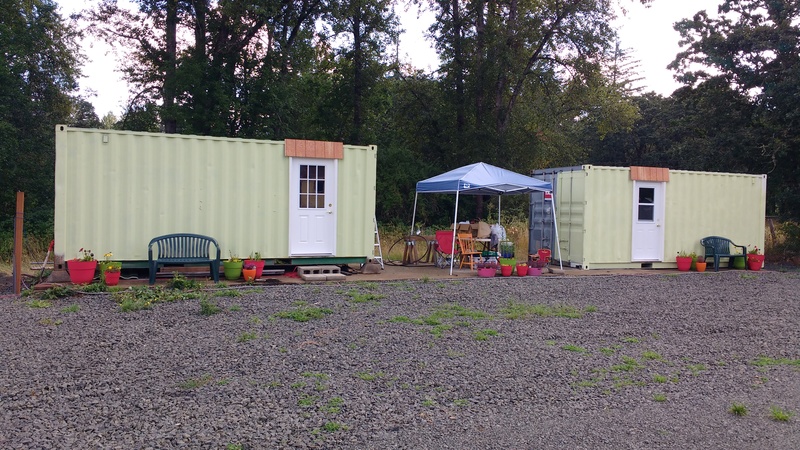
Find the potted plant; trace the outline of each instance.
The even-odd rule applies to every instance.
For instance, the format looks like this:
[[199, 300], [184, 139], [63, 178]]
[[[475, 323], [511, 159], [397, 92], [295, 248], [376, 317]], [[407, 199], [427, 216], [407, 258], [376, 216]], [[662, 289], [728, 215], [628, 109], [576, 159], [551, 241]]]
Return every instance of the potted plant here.
[[516, 267], [517, 275], [521, 277], [523, 276], [527, 276], [528, 271], [528, 267], [527, 263], [523, 262], [517, 262]]
[[705, 255], [704, 252], [702, 256], [698, 255], [695, 264], [694, 263], [696, 272], [702, 272], [706, 271], [707, 263], [705, 259]]
[[109, 252], [104, 255], [105, 260], [99, 264], [101, 277], [101, 281], [105, 283], [108, 286], [116, 286], [119, 282], [122, 264], [119, 262], [111, 261], [113, 254]]
[[754, 271], [758, 271], [762, 268], [765, 256], [766, 255], [761, 254], [759, 249], [756, 245], [752, 249], [748, 250], [747, 259], [747, 264], [749, 269]]
[[244, 263], [242, 269], [242, 274], [246, 282], [253, 282], [256, 278], [257, 270], [257, 266], [252, 263]]
[[253, 252], [247, 260], [244, 261], [244, 265], [251, 264], [255, 265], [256, 270], [256, 274], [255, 278], [258, 279], [262, 277], [264, 265], [265, 265], [265, 261], [263, 261], [259, 252]]
[[89, 284], [93, 279], [97, 267], [97, 263], [91, 250], [80, 248], [78, 257], [67, 261], [67, 267], [70, 277], [70, 281], [74, 284]]
[[528, 264], [528, 276], [540, 276], [542, 273], [542, 269], [546, 266], [547, 262], [540, 258], [535, 260], [530, 260]]
[[734, 269], [738, 269], [742, 270], [745, 269], [746, 264], [746, 260], [745, 255], [741, 254], [741, 250], [737, 247], [732, 247], [731, 254], [732, 264]]
[[676, 258], [677, 267], [679, 271], [689, 271], [691, 267], [692, 261], [692, 257], [687, 252], [683, 251], [679, 251]]
[[235, 280], [239, 279], [242, 273], [243, 261], [238, 257], [230, 254], [229, 260], [223, 261], [223, 266], [224, 274], [225, 278], [229, 280]]

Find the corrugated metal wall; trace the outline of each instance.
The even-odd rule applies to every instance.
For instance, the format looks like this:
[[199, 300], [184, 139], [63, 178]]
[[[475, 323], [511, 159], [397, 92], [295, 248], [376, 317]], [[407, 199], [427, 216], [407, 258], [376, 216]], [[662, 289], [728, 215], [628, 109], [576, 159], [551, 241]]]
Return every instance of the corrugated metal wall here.
[[[78, 129], [58, 125], [56, 129], [56, 164], [55, 253], [69, 259], [82, 247], [92, 249], [99, 258], [104, 252], [113, 251], [115, 259], [126, 261], [146, 260], [148, 240], [160, 235], [179, 232], [189, 232], [213, 236], [220, 244], [225, 258], [231, 253], [242, 257], [258, 250], [265, 258], [284, 258], [288, 255], [289, 158], [284, 157], [284, 142], [118, 131]], [[375, 147], [345, 146], [345, 159], [339, 162], [339, 196], [337, 256], [368, 256], [372, 254], [371, 232], [375, 194]], [[365, 236], [357, 235], [367, 229]]]
[[[533, 176], [554, 177], [555, 195], [560, 246], [564, 263], [585, 268], [642, 267], [641, 263], [632, 263], [633, 184], [628, 167], [585, 166], [551, 169], [534, 172]], [[675, 267], [674, 256], [681, 250], [700, 253], [703, 249], [698, 241], [705, 236], [718, 235], [729, 238], [738, 244], [764, 247], [764, 220], [766, 200], [766, 175], [754, 175], [671, 170], [669, 181], [665, 183], [664, 261], [651, 263], [652, 267]]]

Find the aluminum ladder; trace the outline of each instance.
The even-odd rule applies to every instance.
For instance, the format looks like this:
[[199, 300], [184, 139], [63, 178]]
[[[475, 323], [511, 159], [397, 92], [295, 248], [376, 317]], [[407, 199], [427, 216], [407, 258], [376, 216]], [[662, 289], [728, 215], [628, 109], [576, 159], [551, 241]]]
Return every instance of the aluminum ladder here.
[[374, 242], [373, 255], [373, 259], [379, 262], [381, 266], [381, 269], [384, 269], [384, 263], [382, 255], [382, 251], [379, 234], [377, 220], [374, 216], [373, 218], [374, 226]]

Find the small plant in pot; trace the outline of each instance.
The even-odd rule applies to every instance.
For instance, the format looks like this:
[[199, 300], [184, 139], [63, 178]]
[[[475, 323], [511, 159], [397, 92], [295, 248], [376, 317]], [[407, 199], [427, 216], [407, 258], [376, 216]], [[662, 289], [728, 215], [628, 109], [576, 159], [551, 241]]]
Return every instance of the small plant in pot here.
[[223, 262], [223, 266], [225, 278], [229, 280], [235, 280], [239, 279], [242, 273], [243, 262], [240, 257], [234, 256], [231, 252], [229, 259]]
[[762, 254], [757, 246], [755, 246], [748, 250], [747, 259], [748, 268], [753, 271], [757, 271], [761, 269], [764, 261], [765, 255]]
[[110, 261], [114, 253], [109, 252], [104, 255], [105, 260], [99, 264], [100, 268], [101, 280], [103, 282], [108, 286], [116, 286], [120, 281], [122, 262]]
[[691, 267], [692, 262], [692, 258], [689, 253], [683, 251], [679, 251], [676, 258], [677, 267], [679, 271], [689, 271]]
[[260, 252], [255, 252], [250, 254], [250, 257], [246, 260], [244, 262], [245, 265], [249, 264], [253, 264], [256, 269], [256, 279], [261, 278], [265, 262], [262, 258]]
[[71, 282], [74, 284], [90, 284], [93, 278], [97, 267], [97, 263], [91, 250], [80, 248], [78, 257], [67, 261], [67, 266]]
[[242, 274], [246, 282], [253, 282], [257, 277], [257, 268], [255, 264], [251, 263], [244, 263], [242, 270]]

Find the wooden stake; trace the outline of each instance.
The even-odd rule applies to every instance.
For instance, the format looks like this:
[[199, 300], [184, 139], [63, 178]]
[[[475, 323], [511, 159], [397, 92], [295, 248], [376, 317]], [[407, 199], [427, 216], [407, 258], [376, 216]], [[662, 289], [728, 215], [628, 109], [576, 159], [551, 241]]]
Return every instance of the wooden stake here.
[[21, 295], [22, 259], [23, 228], [24, 206], [24, 192], [17, 192], [16, 201], [16, 210], [14, 232], [14, 260], [13, 271], [14, 291], [15, 295]]

